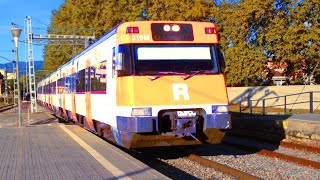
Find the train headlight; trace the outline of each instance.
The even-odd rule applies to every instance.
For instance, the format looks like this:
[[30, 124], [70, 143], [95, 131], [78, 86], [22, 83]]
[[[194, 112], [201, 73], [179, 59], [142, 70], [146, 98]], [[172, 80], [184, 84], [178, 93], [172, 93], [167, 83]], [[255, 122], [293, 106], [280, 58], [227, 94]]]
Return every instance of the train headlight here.
[[165, 32], [169, 32], [171, 29], [170, 25], [165, 25], [164, 24], [163, 29]]
[[132, 108], [132, 110], [131, 115], [134, 116], [152, 116], [152, 108], [150, 107], [147, 107], [143, 108]]
[[177, 32], [181, 31], [180, 30], [180, 26], [178, 25], [173, 25], [172, 27], [172, 31]]
[[212, 113], [228, 113], [229, 111], [228, 105], [212, 105]]

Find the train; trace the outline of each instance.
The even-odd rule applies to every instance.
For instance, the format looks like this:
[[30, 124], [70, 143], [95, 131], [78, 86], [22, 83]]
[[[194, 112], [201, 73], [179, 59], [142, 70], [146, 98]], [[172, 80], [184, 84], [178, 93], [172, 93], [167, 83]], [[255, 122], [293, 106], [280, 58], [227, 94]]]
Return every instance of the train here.
[[231, 119], [229, 111], [229, 103], [224, 72], [225, 64], [224, 56], [220, 49], [217, 25], [212, 22], [180, 21], [134, 21], [130, 22], [124, 22], [116, 26], [52, 73], [37, 83], [37, 102], [67, 121], [72, 121], [108, 140], [120, 146], [131, 149], [138, 148], [168, 146], [193, 145], [207, 143], [220, 143], [226, 130], [231, 129]]

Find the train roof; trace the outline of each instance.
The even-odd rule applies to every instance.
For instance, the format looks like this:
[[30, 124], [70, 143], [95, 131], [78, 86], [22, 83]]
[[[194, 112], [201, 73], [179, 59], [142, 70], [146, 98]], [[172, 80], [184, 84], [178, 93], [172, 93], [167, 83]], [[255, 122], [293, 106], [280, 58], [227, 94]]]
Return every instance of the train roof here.
[[[55, 71], [48, 76], [48, 77], [55, 73], [59, 70], [66, 66], [73, 61], [84, 54], [92, 49], [110, 37], [115, 34], [116, 34], [118, 30], [121, 33], [125, 32], [126, 27], [129, 26], [145, 26], [154, 23], [182, 23], [180, 24], [187, 23], [199, 26], [198, 25], [202, 24], [206, 26], [214, 27], [217, 26], [213, 23], [211, 22], [207, 22], [189, 21], [129, 21], [131, 22], [126, 22], [118, 24], [98, 39], [95, 42], [91, 44], [78, 54], [70, 59], [68, 62], [61, 66]], [[47, 77], [43, 79], [43, 80], [47, 78]]]

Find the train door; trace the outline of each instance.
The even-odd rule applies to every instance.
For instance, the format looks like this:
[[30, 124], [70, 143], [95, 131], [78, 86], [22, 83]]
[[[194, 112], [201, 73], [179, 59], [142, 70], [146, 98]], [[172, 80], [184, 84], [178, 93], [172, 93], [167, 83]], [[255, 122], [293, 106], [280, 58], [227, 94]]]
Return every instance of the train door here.
[[116, 51], [115, 47], [109, 46], [108, 48], [108, 52], [106, 55], [106, 60], [107, 58], [106, 65], [106, 95], [107, 93], [105, 105], [107, 109], [107, 118], [104, 122], [114, 127], [116, 127], [116, 114], [115, 110], [116, 106], [116, 71], [115, 69]]
[[116, 48], [111, 46], [106, 47], [108, 50], [106, 54], [106, 77], [105, 75], [106, 81], [106, 101], [104, 104], [106, 117], [104, 119], [103, 117], [103, 122], [108, 125], [102, 129], [102, 136], [107, 139], [114, 142], [118, 142], [117, 134], [116, 130], [117, 132], [116, 111], [116, 72], [115, 68], [116, 52]]
[[76, 91], [76, 85], [77, 81], [76, 76], [76, 72], [75, 68], [74, 61], [72, 61], [71, 70], [70, 85], [71, 83], [71, 102], [72, 106], [71, 110], [72, 118], [74, 121], [78, 122], [78, 120], [76, 114], [76, 101], [75, 97]]
[[56, 95], [58, 99], [58, 102], [59, 106], [58, 110], [60, 114], [61, 115], [62, 115], [61, 108], [63, 108], [62, 99], [62, 87], [63, 89], [61, 74], [61, 69], [59, 69], [59, 71], [57, 73], [57, 81], [56, 81], [57, 83], [56, 90], [57, 88]]
[[60, 79], [62, 84], [61, 85], [61, 93], [62, 107], [61, 105], [62, 109], [62, 116], [66, 118], [67, 119], [66, 105], [65, 96], [66, 98], [65, 94], [67, 90], [68, 86], [69, 88], [69, 83], [67, 79], [66, 72], [60, 72], [61, 77]]
[[85, 100], [86, 108], [85, 113], [86, 111], [85, 118], [85, 124], [84, 124], [88, 129], [92, 130], [96, 131], [95, 130], [92, 117], [92, 111], [91, 90], [92, 78], [91, 63], [89, 58], [86, 62], [85, 75]]
[[91, 66], [90, 68], [89, 62], [87, 62], [87, 66], [85, 70], [85, 92], [91, 92]]

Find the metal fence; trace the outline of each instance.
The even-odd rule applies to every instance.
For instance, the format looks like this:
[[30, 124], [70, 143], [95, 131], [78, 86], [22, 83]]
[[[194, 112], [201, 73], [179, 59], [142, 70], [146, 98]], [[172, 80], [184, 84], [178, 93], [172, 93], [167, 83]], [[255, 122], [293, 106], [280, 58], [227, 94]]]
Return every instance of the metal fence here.
[[[315, 107], [314, 109], [314, 104], [316, 103], [320, 103], [320, 95], [320, 91], [312, 91], [308, 92], [305, 92], [286, 95], [267, 98], [252, 100], [253, 99], [246, 100], [248, 103], [248, 108], [251, 115], [253, 112], [253, 108], [257, 108], [260, 107], [261, 109], [261, 113], [266, 116], [266, 109], [269, 108], [281, 108], [285, 115], [287, 112], [288, 108], [291, 104], [292, 107], [297, 104], [306, 104], [305, 108], [306, 107], [308, 107], [309, 113], [314, 113]], [[308, 98], [303, 98], [303, 101], [298, 101], [299, 97], [303, 95], [304, 96], [308, 95], [310, 97]], [[297, 97], [295, 101], [293, 102], [288, 102], [288, 99], [293, 97], [295, 96]], [[243, 101], [239, 101], [239, 107], [241, 113], [243, 107], [243, 104], [242, 106]], [[277, 103], [270, 104], [268, 101], [276, 101]], [[318, 109], [320, 105], [320, 104], [315, 108]]]

